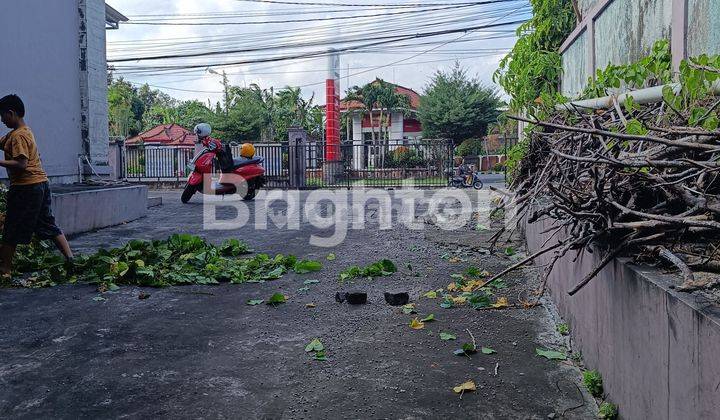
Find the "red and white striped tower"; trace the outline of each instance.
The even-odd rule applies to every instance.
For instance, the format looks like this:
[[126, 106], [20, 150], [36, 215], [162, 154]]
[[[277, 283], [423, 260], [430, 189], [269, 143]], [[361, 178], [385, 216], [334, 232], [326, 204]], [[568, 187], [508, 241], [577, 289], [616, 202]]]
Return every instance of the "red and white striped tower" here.
[[339, 54], [334, 49], [330, 49], [328, 57], [328, 73], [326, 81], [326, 137], [325, 160], [328, 162], [337, 162], [341, 160], [340, 147], [340, 130], [341, 126], [340, 105], [340, 72], [339, 74], [340, 59]]

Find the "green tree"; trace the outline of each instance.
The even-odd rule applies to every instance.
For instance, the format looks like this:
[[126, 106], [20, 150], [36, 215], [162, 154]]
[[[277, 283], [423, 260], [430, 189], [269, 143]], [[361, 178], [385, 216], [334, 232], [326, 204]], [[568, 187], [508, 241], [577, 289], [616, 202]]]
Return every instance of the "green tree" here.
[[574, 28], [576, 21], [572, 0], [530, 0], [533, 10], [533, 17], [517, 29], [518, 40], [509, 54], [502, 59], [494, 76], [494, 81], [500, 84], [511, 99], [509, 105], [514, 111], [530, 110], [534, 108], [536, 99], [544, 95], [555, 95], [558, 91], [562, 67], [561, 57], [558, 51], [559, 47]]
[[502, 103], [494, 89], [483, 86], [476, 78], [469, 77], [466, 71], [457, 64], [448, 72], [439, 71], [435, 73], [421, 98], [418, 114], [426, 137], [445, 138], [451, 139], [455, 144], [459, 144], [464, 140], [470, 138], [480, 138], [486, 134], [489, 124], [494, 123], [499, 115]]
[[140, 132], [141, 126], [140, 121], [144, 112], [144, 105], [141, 100], [137, 97], [137, 91], [131, 84], [120, 78], [112, 81], [108, 87], [109, 127], [110, 135], [126, 137], [135, 135]]

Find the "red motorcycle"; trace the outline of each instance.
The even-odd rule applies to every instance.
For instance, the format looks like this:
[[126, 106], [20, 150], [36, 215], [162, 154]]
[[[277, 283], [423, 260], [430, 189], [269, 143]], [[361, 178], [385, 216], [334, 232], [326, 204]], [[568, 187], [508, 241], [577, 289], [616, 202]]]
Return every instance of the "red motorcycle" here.
[[[194, 156], [188, 167], [189, 177], [181, 197], [182, 203], [187, 203], [196, 192], [212, 195], [240, 194], [244, 201], [254, 199], [258, 191], [265, 183], [265, 170], [262, 165], [264, 158], [254, 156], [250, 158], [233, 158], [230, 145], [224, 145], [218, 140], [208, 137], [202, 139], [203, 149]], [[215, 168], [220, 168], [221, 172], [218, 182], [212, 181]]]

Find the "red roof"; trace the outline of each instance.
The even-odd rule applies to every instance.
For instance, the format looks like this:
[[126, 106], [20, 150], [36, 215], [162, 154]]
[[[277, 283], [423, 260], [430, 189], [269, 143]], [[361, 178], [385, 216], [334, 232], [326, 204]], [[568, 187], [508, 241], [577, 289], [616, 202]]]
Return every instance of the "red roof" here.
[[125, 143], [129, 145], [142, 143], [147, 144], [173, 146], [193, 146], [197, 141], [197, 136], [192, 132], [176, 124], [169, 124], [165, 125], [160, 125], [153, 128], [142, 133], [137, 136], [127, 139]]
[[[410, 104], [410, 108], [413, 110], [418, 110], [420, 103], [420, 95], [412, 89], [397, 85], [394, 85], [396, 92], [405, 96], [409, 98]], [[340, 106], [341, 111], [360, 109], [364, 108], [363, 104], [359, 102], [354, 100], [350, 101], [342, 100]]]

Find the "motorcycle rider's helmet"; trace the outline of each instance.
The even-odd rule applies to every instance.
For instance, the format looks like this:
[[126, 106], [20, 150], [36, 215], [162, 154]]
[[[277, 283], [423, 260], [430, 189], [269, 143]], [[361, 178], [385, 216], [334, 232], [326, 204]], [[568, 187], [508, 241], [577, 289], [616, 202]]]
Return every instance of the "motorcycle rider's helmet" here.
[[253, 158], [255, 154], [255, 150], [254, 146], [250, 143], [244, 143], [241, 147], [241, 151], [240, 155], [245, 158], [249, 158], [247, 159]]
[[211, 127], [209, 124], [205, 123], [200, 123], [195, 126], [194, 131], [196, 135], [197, 135], [199, 139], [202, 139], [210, 136], [211, 132]]

